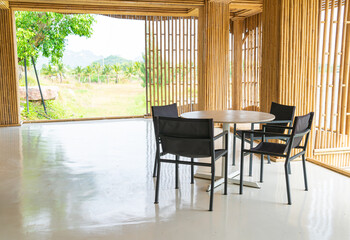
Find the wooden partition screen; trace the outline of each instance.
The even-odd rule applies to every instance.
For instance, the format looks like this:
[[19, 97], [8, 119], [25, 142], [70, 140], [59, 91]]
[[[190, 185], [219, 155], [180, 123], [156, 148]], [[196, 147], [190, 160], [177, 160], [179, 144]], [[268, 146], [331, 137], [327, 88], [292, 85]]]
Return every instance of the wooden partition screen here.
[[[231, 78], [230, 82], [231, 84], [230, 109], [239, 109], [259, 111], [260, 107], [260, 80], [262, 40], [262, 27], [261, 14], [258, 14], [239, 21], [235, 25], [233, 20], [231, 23], [231, 32], [230, 36], [231, 42]], [[240, 107], [235, 106], [234, 102], [237, 94], [237, 88], [241, 88], [238, 99], [235, 101], [240, 101]], [[234, 68], [236, 63], [234, 60], [235, 56], [241, 58], [238, 64], [241, 69]], [[235, 52], [233, 51], [241, 51], [242, 56], [237, 56]], [[240, 41], [239, 37], [243, 39], [237, 47], [235, 41]], [[235, 26], [242, 32], [238, 32], [233, 29]], [[236, 78], [240, 78], [241, 83]], [[235, 73], [240, 70], [239, 74]], [[235, 35], [237, 35], [235, 40]]]
[[[264, 0], [263, 11], [263, 37], [261, 79], [260, 98], [260, 106], [262, 111], [269, 111], [272, 101], [278, 102], [284, 104], [296, 106], [296, 115], [302, 115], [316, 110], [315, 104], [317, 72], [317, 51], [318, 29], [319, 0], [286, 0], [282, 1], [268, 0]], [[312, 157], [313, 153], [315, 131], [313, 128], [312, 137], [308, 146], [307, 157]]]
[[19, 100], [17, 90], [18, 92], [17, 71], [16, 73], [17, 65], [17, 53], [15, 35], [15, 25], [14, 14], [12, 10], [8, 9], [0, 9], [0, 126], [16, 126], [20, 124], [19, 113]]
[[184, 18], [180, 17], [146, 17], [145, 23], [146, 43], [145, 59], [146, 73], [146, 102], [147, 114], [150, 114], [150, 106], [164, 105], [173, 103], [177, 103], [179, 108], [179, 113], [190, 111], [197, 109], [198, 101], [197, 58], [197, 44], [198, 20], [193, 17]]
[[319, 44], [317, 90], [316, 101], [316, 122], [315, 141], [314, 160], [318, 161], [331, 167], [350, 172], [350, 123], [349, 82], [350, 33], [349, 24], [350, 17], [349, 10], [349, 0], [321, 0], [319, 20]]

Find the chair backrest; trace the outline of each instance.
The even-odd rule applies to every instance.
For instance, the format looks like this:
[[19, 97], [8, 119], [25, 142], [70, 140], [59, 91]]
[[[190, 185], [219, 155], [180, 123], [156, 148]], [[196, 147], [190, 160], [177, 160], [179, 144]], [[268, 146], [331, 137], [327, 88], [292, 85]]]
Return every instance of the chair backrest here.
[[213, 155], [214, 148], [213, 143], [214, 130], [213, 119], [191, 119], [177, 118], [157, 117], [156, 126], [157, 124], [158, 133], [157, 133], [161, 141], [163, 153], [168, 153], [181, 156], [198, 158], [201, 157], [208, 157]]
[[176, 118], [178, 117], [178, 113], [177, 104], [175, 103], [173, 104], [161, 106], [153, 106], [151, 107], [152, 115], [153, 118], [158, 117], [169, 117]]
[[291, 146], [291, 148], [293, 148], [298, 147], [302, 140], [305, 135], [304, 133], [302, 136], [297, 136], [295, 135], [308, 131], [306, 130], [311, 130], [312, 123], [314, 114], [314, 112], [311, 112], [305, 115], [295, 117], [294, 123], [293, 125], [292, 136], [293, 142]]
[[[270, 113], [274, 115], [275, 115], [275, 121], [284, 120], [288, 120], [293, 121], [295, 113], [296, 107], [294, 106], [284, 105], [273, 102], [272, 101], [271, 106]], [[267, 123], [266, 131], [269, 132], [283, 133], [284, 131], [284, 129], [269, 127], [268, 128], [269, 123]], [[289, 124], [287, 123], [270, 123], [273, 125], [286, 126]]]
[[155, 134], [155, 135], [157, 139], [157, 129], [156, 122], [155, 122], [157, 117], [163, 117], [178, 118], [178, 111], [177, 104], [175, 103], [173, 104], [161, 106], [152, 106], [151, 108], [153, 121]]

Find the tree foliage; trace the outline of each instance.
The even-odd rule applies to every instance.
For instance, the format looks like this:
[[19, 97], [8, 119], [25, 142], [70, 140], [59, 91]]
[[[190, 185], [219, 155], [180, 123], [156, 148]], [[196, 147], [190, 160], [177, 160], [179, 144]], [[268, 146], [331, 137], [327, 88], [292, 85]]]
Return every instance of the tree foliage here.
[[16, 35], [17, 39], [17, 51], [19, 64], [24, 65], [24, 59], [26, 56], [29, 64], [29, 57], [33, 56], [35, 61], [41, 53], [45, 57], [50, 58], [50, 63], [57, 64], [62, 58], [66, 43], [66, 38], [70, 35], [75, 35], [89, 37], [91, 36], [93, 31], [92, 26], [95, 21], [94, 16], [87, 14], [64, 14], [49, 12], [34, 12], [24, 11], [26, 12], [17, 11], [15, 14], [17, 31]]

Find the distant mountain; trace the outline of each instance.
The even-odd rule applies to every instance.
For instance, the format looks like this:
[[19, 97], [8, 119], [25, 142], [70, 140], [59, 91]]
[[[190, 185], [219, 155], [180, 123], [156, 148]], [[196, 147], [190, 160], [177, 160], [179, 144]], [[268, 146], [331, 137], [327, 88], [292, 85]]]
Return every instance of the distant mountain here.
[[119, 56], [113, 55], [111, 55], [106, 58], [100, 59], [99, 60], [92, 62], [95, 63], [100, 63], [101, 65], [105, 64], [103, 65], [113, 65], [117, 63], [121, 64], [128, 63], [132, 63], [132, 61]]
[[[69, 68], [74, 68], [78, 66], [85, 67], [90, 65], [96, 62], [98, 62], [102, 65], [104, 64], [108, 64], [112, 65], [116, 63], [122, 64], [125, 63], [132, 63], [132, 61], [119, 56], [113, 55], [110, 56], [105, 58], [104, 59], [102, 55], [96, 55], [93, 53], [89, 51], [82, 51], [76, 52], [68, 50], [66, 50], [63, 55], [63, 59], [62, 60], [64, 65], [71, 67]], [[37, 69], [40, 71], [43, 65], [49, 63], [49, 59], [48, 59], [41, 56], [38, 58], [37, 65]]]
[[85, 67], [102, 58], [104, 57], [100, 55], [99, 56], [89, 51], [85, 51], [75, 52], [67, 50], [66, 52], [65, 50], [63, 57], [63, 61], [64, 65], [71, 66], [69, 67], [74, 68], [78, 66]]

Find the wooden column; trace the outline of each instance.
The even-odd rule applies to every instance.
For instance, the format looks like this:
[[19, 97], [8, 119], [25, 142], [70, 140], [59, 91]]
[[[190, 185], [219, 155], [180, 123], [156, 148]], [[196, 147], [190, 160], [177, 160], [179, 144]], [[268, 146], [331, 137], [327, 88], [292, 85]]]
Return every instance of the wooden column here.
[[198, 36], [198, 101], [200, 110], [222, 110], [228, 108], [229, 71], [229, 1], [207, 1], [204, 7], [199, 9]]
[[0, 126], [19, 125], [20, 121], [19, 114], [18, 84], [17, 77], [17, 57], [15, 35], [15, 27], [14, 12], [10, 9], [0, 9]]
[[234, 20], [233, 23], [233, 32], [234, 36], [233, 51], [233, 57], [232, 80], [232, 109], [236, 110], [240, 110], [242, 107], [242, 52], [243, 38], [242, 40], [243, 34], [243, 28], [244, 20]]
[[264, 0], [263, 7], [263, 12], [262, 19], [263, 23], [263, 27], [262, 56], [261, 82], [260, 89], [260, 107], [261, 111], [268, 112], [272, 101], [278, 102], [278, 97], [280, 77], [280, 66], [281, 38], [282, 29], [281, 22], [281, 1], [268, 0]]

